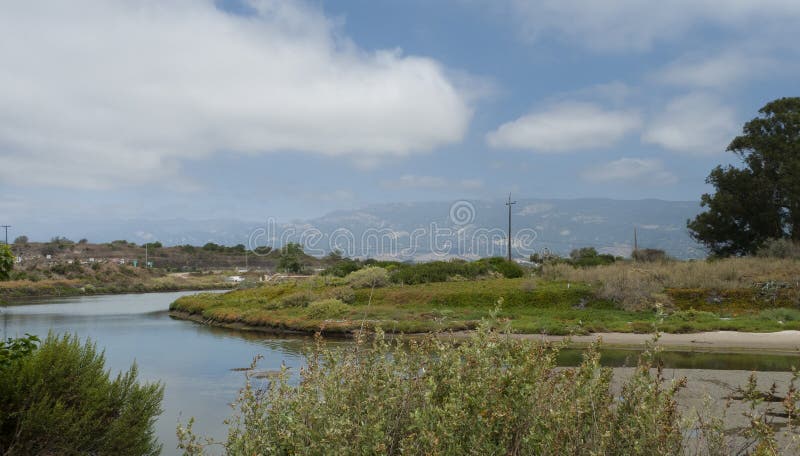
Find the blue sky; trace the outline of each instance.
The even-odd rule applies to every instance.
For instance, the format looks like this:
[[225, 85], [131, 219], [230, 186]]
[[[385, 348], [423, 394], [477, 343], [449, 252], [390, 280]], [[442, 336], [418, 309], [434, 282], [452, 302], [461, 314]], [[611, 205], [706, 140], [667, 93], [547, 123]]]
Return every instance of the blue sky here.
[[697, 200], [708, 189], [703, 180], [713, 166], [734, 161], [723, 148], [764, 103], [778, 97], [798, 95], [800, 2], [792, 0], [555, 1], [493, 0], [224, 1], [176, 0], [131, 2], [82, 0], [68, 3], [20, 2], [4, 5], [0, 21], [0, 217], [5, 222], [66, 219], [71, 217], [292, 219], [312, 217], [333, 210], [383, 202], [502, 198], [510, 191], [524, 197]]

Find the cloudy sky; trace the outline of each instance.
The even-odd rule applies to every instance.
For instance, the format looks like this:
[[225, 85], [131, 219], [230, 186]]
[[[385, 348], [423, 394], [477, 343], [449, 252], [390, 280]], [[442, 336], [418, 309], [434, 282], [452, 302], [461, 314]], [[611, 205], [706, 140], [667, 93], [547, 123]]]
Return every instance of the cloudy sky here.
[[0, 9], [0, 219], [13, 225], [17, 219], [75, 217], [292, 219], [381, 202], [499, 198], [511, 191], [522, 197], [606, 197], [632, 199], [696, 200], [707, 188], [703, 179], [715, 164], [732, 162], [724, 147], [765, 102], [781, 96], [797, 96], [800, 85], [800, 3], [796, 0], [349, 0], [141, 0], [7, 1]]

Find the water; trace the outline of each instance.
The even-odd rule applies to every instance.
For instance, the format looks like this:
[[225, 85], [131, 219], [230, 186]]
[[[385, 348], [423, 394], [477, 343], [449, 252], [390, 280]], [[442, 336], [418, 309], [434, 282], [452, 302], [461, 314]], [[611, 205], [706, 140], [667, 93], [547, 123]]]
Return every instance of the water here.
[[[302, 350], [312, 339], [299, 337], [276, 337], [208, 327], [190, 322], [171, 319], [167, 311], [169, 304], [178, 297], [192, 292], [177, 292], [29, 300], [22, 303], [0, 307], [0, 338], [13, 337], [29, 333], [45, 337], [49, 331], [77, 333], [81, 338], [89, 337], [106, 350], [107, 366], [113, 373], [127, 369], [136, 360], [143, 380], [165, 382], [164, 413], [157, 422], [157, 431], [166, 455], [177, 454], [175, 429], [179, 419], [185, 423], [190, 416], [196, 417], [195, 431], [223, 440], [226, 430], [223, 421], [231, 412], [229, 404], [235, 397], [244, 380], [243, 372], [231, 370], [248, 366], [256, 355], [262, 355], [258, 370], [279, 369], [282, 363], [297, 370], [302, 361]], [[664, 352], [661, 357], [666, 367], [675, 368], [785, 371], [800, 363], [797, 356], [750, 354], [721, 354], [696, 352]], [[630, 350], [603, 350], [603, 364], [611, 366], [630, 366], [636, 363], [637, 352]], [[562, 365], [574, 365], [581, 361], [580, 350], [564, 350], [560, 358]], [[332, 343], [347, 344], [346, 340]]]

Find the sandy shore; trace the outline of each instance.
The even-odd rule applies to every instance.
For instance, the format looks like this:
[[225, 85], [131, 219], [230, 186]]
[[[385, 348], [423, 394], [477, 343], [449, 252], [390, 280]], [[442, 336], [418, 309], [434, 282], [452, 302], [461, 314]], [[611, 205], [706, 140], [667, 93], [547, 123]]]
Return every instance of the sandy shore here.
[[[727, 352], [766, 352], [800, 354], [800, 331], [784, 331], [768, 333], [754, 333], [727, 331], [682, 334], [661, 334], [657, 343], [666, 349], [673, 350], [681, 350]], [[641, 346], [654, 336], [649, 334], [614, 333], [598, 333], [584, 336], [573, 336], [569, 339], [575, 345], [587, 345], [601, 338], [605, 347], [624, 347]], [[518, 337], [551, 341], [563, 340], [564, 336], [524, 335]]]
[[[727, 454], [736, 454], [747, 442], [747, 438], [740, 433], [749, 426], [748, 413], [753, 413], [748, 402], [743, 399], [738, 389], [746, 385], [751, 374], [755, 375], [758, 387], [762, 391], [766, 391], [774, 385], [778, 399], [783, 398], [790, 386], [792, 376], [790, 372], [752, 372], [731, 370], [687, 369], [663, 369], [666, 380], [686, 378], [686, 386], [677, 393], [676, 400], [683, 416], [691, 419], [698, 415], [715, 416], [722, 419], [722, 426], [727, 433], [729, 447], [723, 451]], [[800, 435], [787, 426], [787, 419], [780, 414], [784, 411], [781, 402], [763, 402], [757, 406], [757, 411], [762, 412], [769, 409], [768, 420], [775, 431], [781, 455], [800, 455]], [[612, 390], [618, 393], [623, 382], [628, 379], [633, 372], [634, 368], [614, 368]], [[689, 444], [696, 443], [691, 438]]]
[[[729, 331], [707, 332], [683, 334], [662, 333], [657, 343], [666, 350], [685, 351], [699, 351], [741, 353], [746, 352], [792, 354], [800, 355], [800, 331], [785, 331], [766, 333], [753, 333]], [[511, 337], [554, 342], [569, 338], [572, 346], [578, 347], [587, 346], [598, 339], [602, 339], [603, 345], [609, 348], [639, 348], [653, 338], [653, 334], [615, 333], [596, 333], [588, 335], [566, 336], [556, 336], [537, 334], [515, 334]], [[209, 321], [201, 316], [173, 310], [169, 312], [173, 318], [189, 320], [208, 325], [243, 331], [248, 331], [272, 334], [285, 334], [302, 335], [311, 333], [283, 328], [248, 325], [240, 322], [223, 322]], [[471, 331], [446, 332], [442, 336], [459, 338], [468, 336]], [[349, 333], [335, 333], [332, 337], [346, 337], [353, 335]], [[425, 334], [407, 334], [408, 337], [419, 337]]]

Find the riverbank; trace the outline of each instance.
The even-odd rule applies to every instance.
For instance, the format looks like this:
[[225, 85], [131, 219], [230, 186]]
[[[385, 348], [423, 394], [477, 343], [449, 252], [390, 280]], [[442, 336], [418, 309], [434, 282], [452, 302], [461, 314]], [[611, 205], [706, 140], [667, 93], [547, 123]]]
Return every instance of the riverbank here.
[[74, 279], [33, 281], [27, 280], [0, 282], [0, 301], [10, 301], [27, 298], [33, 298], [106, 295], [138, 293], [151, 293], [181, 291], [199, 291], [229, 289], [233, 288], [234, 284], [224, 281], [223, 276], [203, 276], [197, 277], [169, 275], [152, 279], [121, 282], [100, 283]]
[[[792, 330], [767, 333], [754, 333], [730, 331], [721, 331], [680, 334], [661, 333], [656, 345], [667, 351], [687, 351], [725, 353], [767, 353], [800, 355], [800, 331]], [[511, 338], [537, 340], [547, 342], [567, 342], [568, 348], [584, 348], [600, 339], [604, 348], [640, 349], [653, 340], [654, 334], [628, 333], [595, 333], [588, 335], [572, 335], [520, 334], [510, 334]], [[168, 314], [174, 319], [191, 321], [209, 326], [234, 330], [274, 335], [310, 335], [310, 332], [283, 327], [256, 325], [252, 325], [239, 321], [226, 322], [207, 319], [201, 315], [172, 309]], [[460, 339], [468, 337], [473, 331], [443, 331], [440, 337]], [[338, 338], [353, 338], [357, 332], [327, 332], [326, 336]], [[427, 336], [430, 333], [406, 333], [404, 337], [414, 338]]]

